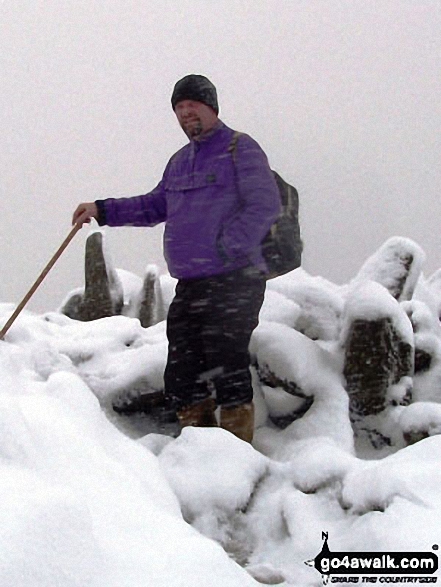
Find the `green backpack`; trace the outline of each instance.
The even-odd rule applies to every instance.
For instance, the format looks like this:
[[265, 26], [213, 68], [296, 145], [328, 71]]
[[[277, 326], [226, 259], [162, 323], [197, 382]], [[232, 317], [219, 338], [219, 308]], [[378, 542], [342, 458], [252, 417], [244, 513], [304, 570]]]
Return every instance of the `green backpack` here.
[[[278, 173], [272, 170], [278, 187], [282, 206], [280, 214], [261, 243], [263, 256], [269, 270], [267, 280], [287, 273], [301, 266], [301, 258], [303, 247], [300, 232], [299, 217], [299, 198], [297, 190], [282, 179]], [[234, 167], [236, 171], [236, 148], [240, 132], [235, 132], [228, 149], [232, 155]]]

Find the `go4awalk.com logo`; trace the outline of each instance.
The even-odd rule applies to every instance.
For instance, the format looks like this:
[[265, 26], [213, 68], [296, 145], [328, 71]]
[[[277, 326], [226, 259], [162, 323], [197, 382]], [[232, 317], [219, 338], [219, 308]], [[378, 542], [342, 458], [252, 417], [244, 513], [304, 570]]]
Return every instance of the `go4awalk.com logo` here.
[[[331, 552], [328, 543], [328, 533], [322, 532], [322, 538], [324, 542], [321, 552], [313, 559], [305, 563], [321, 573], [324, 585], [330, 583], [379, 583], [388, 584], [437, 583], [437, 577], [432, 576], [438, 569], [438, 555], [434, 552]], [[438, 551], [438, 545], [433, 545], [432, 551]]]

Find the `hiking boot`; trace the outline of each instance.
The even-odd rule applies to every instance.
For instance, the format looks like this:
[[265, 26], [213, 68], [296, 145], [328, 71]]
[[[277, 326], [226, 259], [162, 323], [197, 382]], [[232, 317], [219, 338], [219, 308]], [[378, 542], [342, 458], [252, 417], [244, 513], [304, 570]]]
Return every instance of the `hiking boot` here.
[[210, 397], [194, 405], [187, 406], [178, 411], [177, 414], [179, 422], [182, 428], [187, 426], [204, 427], [214, 427], [218, 425], [215, 415], [216, 404], [214, 400]]
[[254, 403], [249, 403], [231, 407], [221, 407], [220, 423], [220, 427], [230, 432], [242, 440], [251, 443], [253, 438], [254, 428]]

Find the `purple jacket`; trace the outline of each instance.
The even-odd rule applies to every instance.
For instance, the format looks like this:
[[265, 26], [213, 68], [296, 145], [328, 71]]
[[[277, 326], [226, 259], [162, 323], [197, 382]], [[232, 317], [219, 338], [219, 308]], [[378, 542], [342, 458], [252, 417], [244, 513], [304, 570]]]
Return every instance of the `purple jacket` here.
[[233, 165], [232, 154], [228, 151], [234, 132], [220, 121], [215, 129], [200, 141], [192, 141], [181, 149], [171, 158], [157, 187], [147, 194], [129, 198], [98, 200], [99, 223], [111, 226], [152, 226], [166, 221], [164, 236], [164, 252], [171, 275], [179, 279], [199, 278], [223, 273], [248, 266], [254, 266], [266, 272], [266, 266], [262, 257], [260, 244], [280, 211], [280, 195], [266, 156], [256, 141], [244, 133], [239, 136]]

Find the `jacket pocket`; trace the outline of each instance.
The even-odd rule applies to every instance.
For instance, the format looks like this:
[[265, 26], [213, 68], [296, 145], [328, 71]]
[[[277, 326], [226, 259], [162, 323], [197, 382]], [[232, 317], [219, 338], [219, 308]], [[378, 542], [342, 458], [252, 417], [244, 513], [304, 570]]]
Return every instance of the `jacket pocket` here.
[[176, 177], [169, 177], [166, 182], [165, 189], [172, 192], [185, 192], [200, 189], [216, 187], [220, 188], [225, 186], [225, 179], [222, 173], [215, 170], [211, 172], [211, 171], [196, 172]]

